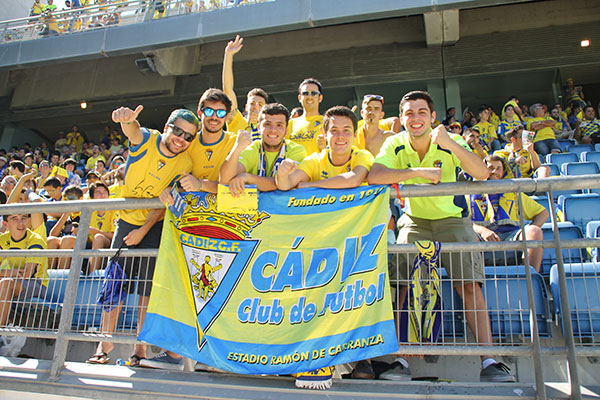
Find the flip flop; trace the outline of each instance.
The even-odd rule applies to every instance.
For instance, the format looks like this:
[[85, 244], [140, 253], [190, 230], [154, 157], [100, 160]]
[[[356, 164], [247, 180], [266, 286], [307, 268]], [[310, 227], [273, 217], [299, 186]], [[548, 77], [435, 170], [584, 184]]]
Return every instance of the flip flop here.
[[145, 357], [141, 357], [135, 354], [134, 354], [129, 358], [130, 366], [132, 367], [136, 367], [140, 365], [140, 361], [144, 359], [145, 359]]
[[103, 352], [101, 353], [95, 354], [87, 360], [86, 359], [86, 363], [93, 364], [106, 364], [110, 362], [110, 357], [109, 359], [107, 353]]

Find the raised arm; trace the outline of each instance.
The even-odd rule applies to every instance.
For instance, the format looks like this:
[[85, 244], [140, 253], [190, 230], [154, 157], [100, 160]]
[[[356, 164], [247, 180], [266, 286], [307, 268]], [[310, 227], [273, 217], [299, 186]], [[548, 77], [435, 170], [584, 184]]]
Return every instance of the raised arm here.
[[[235, 40], [229, 41], [225, 48], [223, 65], [222, 70], [222, 82], [223, 90], [232, 102], [232, 111], [237, 110], [238, 106], [236, 96], [234, 90], [233, 61], [233, 56], [243, 48], [243, 39], [237, 34]], [[235, 112], [230, 112], [230, 119], [235, 115]]]
[[140, 144], [143, 139], [143, 134], [141, 130], [141, 126], [137, 120], [137, 118], [143, 109], [143, 105], [138, 105], [136, 109], [132, 110], [127, 107], [120, 107], [112, 112], [112, 120], [116, 123], [120, 123], [122, 131], [129, 140], [131, 145], [134, 146]]
[[296, 161], [289, 159], [285, 159], [280, 165], [276, 175], [275, 180], [276, 185], [279, 190], [286, 191], [296, 187], [300, 182], [308, 182], [311, 178], [303, 171], [298, 169]]
[[433, 144], [437, 144], [443, 148], [450, 151], [460, 160], [462, 169], [474, 178], [479, 180], [483, 180], [487, 179], [489, 172], [483, 161], [479, 156], [460, 145], [451, 138], [443, 125], [440, 125], [431, 131], [430, 136]]

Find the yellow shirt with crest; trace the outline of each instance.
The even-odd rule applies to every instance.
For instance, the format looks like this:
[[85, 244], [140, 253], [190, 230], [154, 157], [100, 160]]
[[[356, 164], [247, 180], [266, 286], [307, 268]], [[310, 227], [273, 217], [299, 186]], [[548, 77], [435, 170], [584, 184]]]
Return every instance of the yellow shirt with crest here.
[[[0, 249], [5, 250], [13, 249], [14, 250], [42, 250], [47, 248], [46, 241], [36, 233], [27, 228], [26, 234], [21, 240], [17, 241], [13, 240], [10, 232], [6, 232], [0, 236]], [[23, 269], [27, 263], [31, 263], [38, 264], [32, 277], [41, 279], [44, 286], [47, 286], [48, 280], [47, 270], [48, 266], [47, 258], [43, 257], [2, 257], [2, 261], [0, 269]]]
[[356, 147], [352, 147], [349, 160], [344, 164], [340, 166], [336, 166], [332, 164], [330, 156], [330, 149], [325, 149], [319, 153], [314, 153], [306, 157], [300, 164], [298, 168], [306, 173], [309, 177], [311, 182], [334, 177], [340, 174], [352, 171], [359, 166], [363, 166], [369, 171], [373, 164], [374, 158], [370, 152], [366, 150], [361, 150]]
[[[141, 143], [129, 147], [129, 155], [126, 163], [125, 178], [120, 194], [124, 198], [151, 198], [158, 197], [164, 189], [170, 187], [180, 179], [183, 171], [189, 172], [192, 167], [192, 161], [187, 151], [170, 157], [163, 154], [160, 150], [160, 144], [162, 136], [158, 131], [142, 128], [143, 138]], [[151, 210], [120, 210], [120, 219], [131, 224], [140, 226], [144, 224]]]
[[[105, 211], [103, 215], [100, 215], [98, 211], [93, 212], [90, 223], [90, 228], [94, 228], [107, 233], [114, 233], [115, 229], [115, 218], [116, 212], [109, 210]], [[95, 235], [90, 233], [88, 236], [88, 241], [92, 241]]]
[[319, 151], [316, 140], [321, 133], [321, 130], [323, 122], [323, 115], [318, 115], [310, 117], [300, 116], [301, 117], [290, 119], [288, 126], [288, 133], [286, 138], [305, 147], [307, 155], [320, 152]]
[[193, 163], [191, 174], [195, 177], [201, 179], [218, 182], [219, 178], [220, 167], [235, 144], [237, 134], [232, 132], [223, 131], [221, 136], [216, 142], [207, 144], [202, 141], [202, 136], [199, 132], [187, 151]]

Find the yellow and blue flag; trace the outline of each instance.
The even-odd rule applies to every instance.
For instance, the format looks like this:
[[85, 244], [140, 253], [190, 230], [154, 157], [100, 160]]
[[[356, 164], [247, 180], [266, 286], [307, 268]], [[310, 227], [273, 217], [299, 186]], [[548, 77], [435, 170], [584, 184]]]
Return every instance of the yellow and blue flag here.
[[393, 319], [387, 270], [387, 227], [389, 190], [383, 186], [363, 186], [353, 189], [328, 190], [313, 188], [260, 194], [257, 214], [217, 213], [215, 195], [203, 193], [184, 193], [180, 202], [183, 212], [174, 214], [167, 210], [148, 309], [139, 339], [215, 367], [242, 374], [291, 374], [388, 354], [397, 351], [398, 345]]

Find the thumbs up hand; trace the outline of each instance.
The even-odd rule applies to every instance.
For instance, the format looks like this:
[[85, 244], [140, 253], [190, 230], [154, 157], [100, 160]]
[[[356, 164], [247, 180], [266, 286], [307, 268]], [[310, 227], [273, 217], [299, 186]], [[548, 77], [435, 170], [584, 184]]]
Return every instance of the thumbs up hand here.
[[184, 191], [189, 192], [199, 192], [202, 186], [201, 181], [193, 176], [184, 170], [183, 173], [182, 177], [179, 182]]
[[130, 108], [126, 107], [122, 107], [115, 109], [112, 113], [112, 118], [113, 122], [117, 123], [121, 123], [128, 124], [136, 120], [139, 115], [143, 109], [143, 105], [138, 105], [135, 110], [131, 110]]

